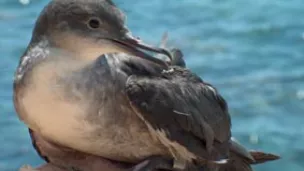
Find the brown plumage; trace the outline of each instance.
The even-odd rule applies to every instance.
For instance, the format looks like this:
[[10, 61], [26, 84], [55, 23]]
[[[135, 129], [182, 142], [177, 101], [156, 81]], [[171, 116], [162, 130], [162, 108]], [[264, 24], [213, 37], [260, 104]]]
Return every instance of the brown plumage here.
[[[57, 165], [62, 166], [69, 168], [69, 166], [77, 167], [83, 171], [98, 171], [101, 169], [105, 171], [114, 171], [129, 170], [131, 165], [124, 163], [111, 161], [104, 158], [81, 152], [54, 144], [47, 141], [36, 133], [30, 130], [31, 137], [33, 141], [33, 144], [40, 156], [44, 157], [46, 161], [53, 163], [57, 163]], [[279, 157], [275, 155], [271, 154], [267, 154], [262, 152], [252, 151], [247, 151], [242, 145], [238, 143], [232, 138], [229, 142], [229, 159], [228, 163], [220, 166], [216, 165], [212, 165], [206, 166], [201, 169], [211, 171], [219, 170], [220, 171], [250, 171], [252, 170], [250, 165], [278, 159]], [[51, 164], [47, 164], [38, 168], [37, 167], [37, 171], [63, 171], [62, 167], [55, 166]], [[177, 60], [183, 60], [183, 56], [176, 56], [182, 53], [172, 53], [173, 60], [172, 61], [173, 65], [185, 64], [184, 60], [183, 62]], [[31, 169], [26, 171], [35, 171]], [[199, 169], [193, 168], [195, 170]]]
[[[36, 23], [31, 41], [25, 53], [20, 59], [14, 82], [14, 104], [19, 117], [29, 128], [49, 141], [55, 144], [82, 152], [124, 162], [137, 163], [147, 158], [151, 170], [156, 161], [156, 167], [172, 168], [172, 159], [177, 164], [200, 164], [211, 161], [216, 162], [227, 156], [227, 143], [230, 138], [230, 119], [225, 102], [213, 87], [207, 84], [189, 70], [177, 67], [170, 67], [164, 61], [154, 58], [141, 50], [146, 50], [165, 54], [170, 57], [170, 53], [164, 49], [151, 47], [133, 38], [123, 22], [123, 16], [117, 7], [105, 0], [52, 0], [42, 12]], [[144, 92], [137, 87], [145, 87]]]
[[[36, 23], [32, 39], [25, 53], [20, 59], [14, 82], [14, 104], [19, 117], [34, 132], [50, 143], [78, 152], [122, 162], [139, 163], [131, 170], [138, 171], [151, 171], [155, 169], [184, 169], [188, 166], [197, 166], [213, 164], [223, 164], [229, 156], [229, 149], [231, 134], [231, 123], [227, 103], [214, 87], [204, 81], [188, 69], [183, 67], [170, 65], [143, 52], [142, 50], [161, 53], [171, 57], [171, 53], [164, 49], [152, 47], [137, 40], [131, 36], [129, 30], [125, 27], [123, 15], [115, 5], [109, 0], [52, 0], [41, 14]], [[81, 167], [72, 159], [65, 162], [60, 156], [52, 157], [54, 153], [43, 154], [43, 148], [38, 150], [45, 159], [53, 164], [63, 167], [67, 165], [68, 169]]]

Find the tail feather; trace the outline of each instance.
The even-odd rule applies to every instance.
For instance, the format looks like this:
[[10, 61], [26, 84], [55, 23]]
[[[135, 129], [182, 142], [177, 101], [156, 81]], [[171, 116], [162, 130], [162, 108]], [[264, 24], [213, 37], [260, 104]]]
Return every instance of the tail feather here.
[[266, 162], [275, 160], [280, 159], [280, 157], [276, 155], [268, 153], [266, 153], [258, 151], [250, 151], [251, 156], [255, 159], [253, 160], [247, 160], [249, 159], [245, 157], [233, 152], [231, 152], [230, 160], [229, 160], [228, 164], [221, 166], [220, 165], [219, 171], [253, 171], [251, 165], [264, 163]]
[[240, 156], [245, 159], [245, 158], [252, 162], [254, 162], [255, 159], [254, 158], [248, 150], [234, 138], [232, 137], [230, 141], [230, 153], [239, 155]]
[[255, 151], [251, 150], [250, 153], [253, 157], [255, 161], [250, 163], [251, 164], [259, 164], [264, 163], [270, 161], [272, 161], [280, 159], [280, 156], [274, 154], [261, 152], [259, 151]]
[[249, 151], [243, 146], [234, 139], [233, 139], [229, 142], [231, 142], [230, 147], [230, 155], [228, 163], [224, 165], [219, 166], [219, 171], [253, 171], [251, 165], [260, 164], [270, 161], [276, 160], [281, 158], [277, 155], [260, 151], [251, 150]]

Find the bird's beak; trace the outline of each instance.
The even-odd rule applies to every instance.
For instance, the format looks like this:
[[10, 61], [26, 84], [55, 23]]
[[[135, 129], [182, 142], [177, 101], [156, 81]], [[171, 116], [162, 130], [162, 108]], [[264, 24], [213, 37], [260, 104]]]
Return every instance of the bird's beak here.
[[124, 46], [125, 48], [133, 54], [138, 57], [140, 57], [163, 66], [168, 67], [168, 63], [149, 54], [144, 52], [145, 51], [151, 52], [164, 54], [165, 55], [172, 60], [172, 58], [171, 53], [167, 50], [163, 48], [154, 47], [144, 43], [138, 39], [133, 37], [131, 34], [127, 34], [126, 36], [120, 39], [116, 39], [108, 38], [108, 40], [109, 40]]

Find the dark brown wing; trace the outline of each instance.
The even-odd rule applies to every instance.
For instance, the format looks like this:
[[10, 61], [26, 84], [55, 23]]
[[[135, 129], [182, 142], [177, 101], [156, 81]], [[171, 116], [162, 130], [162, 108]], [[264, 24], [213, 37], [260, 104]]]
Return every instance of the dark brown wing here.
[[[216, 144], [225, 144], [229, 141], [231, 134], [230, 130], [231, 126], [230, 116], [227, 111], [227, 107], [223, 98], [219, 95], [215, 89], [204, 83], [202, 81], [189, 71], [185, 69], [169, 72], [162, 77], [144, 76], [130, 76], [126, 85], [126, 92], [131, 104], [138, 114], [148, 123], [152, 126], [155, 131], [163, 131], [169, 139], [180, 144], [196, 155], [207, 158], [206, 151], [211, 151], [212, 146]], [[224, 149], [216, 149], [220, 150]]]

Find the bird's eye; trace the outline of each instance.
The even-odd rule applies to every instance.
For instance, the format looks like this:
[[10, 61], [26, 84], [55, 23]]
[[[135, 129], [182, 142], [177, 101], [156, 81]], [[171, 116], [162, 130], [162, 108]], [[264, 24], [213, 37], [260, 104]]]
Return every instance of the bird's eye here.
[[101, 23], [101, 21], [97, 18], [93, 18], [89, 19], [88, 23], [88, 27], [91, 29], [96, 29], [100, 27]]

